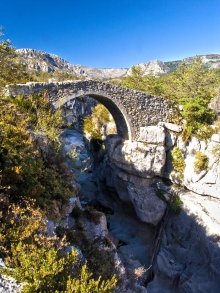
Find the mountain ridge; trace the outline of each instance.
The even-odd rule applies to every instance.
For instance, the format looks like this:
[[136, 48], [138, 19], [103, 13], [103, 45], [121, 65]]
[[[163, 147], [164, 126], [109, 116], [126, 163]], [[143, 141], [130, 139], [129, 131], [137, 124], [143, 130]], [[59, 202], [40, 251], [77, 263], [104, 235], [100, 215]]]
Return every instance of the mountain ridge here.
[[[19, 49], [15, 50], [20, 54], [21, 61], [27, 66], [28, 70], [33, 71], [53, 72], [57, 70], [62, 70], [67, 72], [73, 74], [89, 78], [99, 78], [101, 79], [118, 78], [124, 77], [131, 74], [131, 68], [97, 68], [81, 65], [74, 65], [68, 62], [61, 57], [57, 55], [45, 52], [40, 50], [30, 49]], [[203, 64], [206, 69], [220, 68], [220, 54], [207, 54], [205, 55], [199, 55], [191, 57], [187, 57], [180, 60], [168, 61], [164, 62], [156, 59], [149, 62], [143, 62], [134, 66], [139, 66], [144, 70], [145, 74], [151, 73], [156, 76], [159, 76], [165, 74], [170, 73], [176, 70], [183, 60], [189, 66], [197, 56], [201, 58]]]

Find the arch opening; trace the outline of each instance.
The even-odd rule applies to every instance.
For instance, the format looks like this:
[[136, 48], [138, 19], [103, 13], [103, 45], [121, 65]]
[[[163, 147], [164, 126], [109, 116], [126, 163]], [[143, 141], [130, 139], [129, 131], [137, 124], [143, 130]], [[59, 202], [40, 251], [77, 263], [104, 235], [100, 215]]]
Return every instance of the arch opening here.
[[[103, 95], [91, 93], [90, 92], [86, 93], [86, 91], [83, 95], [84, 96], [90, 97], [102, 104], [105, 108], [106, 107], [112, 116], [115, 122], [117, 130], [118, 135], [122, 137], [123, 139], [128, 140], [132, 140], [132, 131], [129, 123], [129, 119], [127, 114], [123, 106], [118, 104], [114, 99], [114, 101], [110, 98]], [[73, 101], [73, 99], [81, 97], [82, 93], [78, 94], [75, 94], [68, 97], [65, 97], [62, 102], [62, 107], [65, 103]]]

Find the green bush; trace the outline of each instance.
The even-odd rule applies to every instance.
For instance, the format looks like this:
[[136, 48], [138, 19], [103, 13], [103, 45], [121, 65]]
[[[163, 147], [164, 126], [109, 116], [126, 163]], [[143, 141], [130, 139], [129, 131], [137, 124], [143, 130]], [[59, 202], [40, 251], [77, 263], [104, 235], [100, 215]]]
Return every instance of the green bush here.
[[92, 138], [99, 140], [103, 139], [102, 138], [101, 129], [103, 125], [109, 122], [113, 122], [113, 120], [111, 117], [110, 112], [101, 104], [97, 104], [92, 110], [92, 114], [89, 116], [84, 118], [84, 124], [83, 128], [84, 134], [88, 133], [90, 134]]
[[14, 200], [18, 200], [22, 196], [36, 199], [40, 206], [47, 208], [52, 206], [51, 201], [56, 200], [56, 201], [67, 202], [69, 197], [73, 196], [75, 192], [73, 185], [73, 177], [64, 164], [65, 160], [61, 153], [59, 137], [59, 126], [62, 120], [60, 111], [53, 113], [52, 108], [48, 103], [48, 98], [46, 94], [40, 95], [32, 95], [26, 98], [20, 96], [14, 99], [8, 98], [2, 98], [0, 101], [0, 128], [1, 134], [0, 141], [1, 145], [0, 152], [1, 183], [5, 188], [5, 192], [10, 195]]
[[178, 195], [174, 195], [172, 199], [172, 201], [170, 205], [170, 210], [175, 213], [178, 214], [179, 214], [181, 210], [181, 206], [183, 203], [179, 196]]
[[120, 85], [138, 90], [142, 90], [150, 94], [157, 95], [176, 101], [177, 105], [181, 106], [182, 110], [180, 113], [176, 108], [170, 118], [170, 122], [179, 123], [180, 119], [184, 118], [186, 122], [184, 126], [183, 138], [186, 142], [190, 137], [196, 137], [200, 139], [208, 139], [212, 135], [214, 131], [209, 125], [214, 121], [215, 116], [213, 111], [208, 106], [211, 100], [216, 95], [215, 91], [220, 82], [219, 75], [215, 70], [205, 70], [201, 60], [198, 56], [189, 67], [183, 61], [175, 72], [158, 77], [154, 77], [152, 74], [146, 75], [145, 74], [141, 67], [132, 67], [131, 75], [126, 77], [124, 81]]
[[194, 167], [195, 174], [196, 172], [197, 174], [204, 170], [207, 170], [208, 168], [209, 159], [208, 158], [206, 155], [199, 151], [197, 151], [195, 156]]
[[174, 171], [178, 173], [179, 173], [181, 179], [183, 178], [184, 174], [185, 167], [186, 165], [183, 157], [184, 153], [183, 150], [178, 147], [175, 147], [171, 152], [170, 154], [171, 162], [174, 168]]
[[[68, 244], [65, 238], [61, 239], [55, 236], [51, 237], [48, 235], [45, 214], [38, 208], [26, 201], [18, 205], [10, 205], [0, 213], [0, 252], [8, 268], [0, 268], [0, 273], [11, 276], [20, 282], [24, 283], [22, 292], [28, 293], [59, 292], [104, 292], [108, 293], [113, 292], [117, 282], [115, 276], [102, 281], [100, 276], [96, 274], [96, 279], [92, 279], [92, 273], [89, 272], [86, 266], [81, 267], [76, 251], [72, 249], [71, 253], [65, 253], [64, 249]], [[100, 261], [101, 251], [93, 255], [97, 249], [93, 248], [90, 254], [95, 258], [90, 257], [90, 262], [95, 266], [94, 262], [100, 262], [100, 265], [104, 265]]]

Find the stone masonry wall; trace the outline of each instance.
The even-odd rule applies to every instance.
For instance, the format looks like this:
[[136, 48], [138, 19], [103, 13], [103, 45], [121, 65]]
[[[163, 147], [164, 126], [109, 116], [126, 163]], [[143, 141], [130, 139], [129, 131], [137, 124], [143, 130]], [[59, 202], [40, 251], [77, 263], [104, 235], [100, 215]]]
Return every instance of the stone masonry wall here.
[[105, 83], [92, 80], [88, 80], [86, 81], [72, 81], [48, 83], [34, 83], [32, 82], [24, 84], [19, 84], [15, 86], [9, 85], [6, 88], [6, 95], [11, 96], [15, 96], [19, 94], [26, 96], [33, 93], [48, 91], [52, 104], [57, 108], [77, 97], [89, 96], [92, 97], [104, 105], [111, 113], [116, 123], [118, 134], [125, 139], [136, 140], [139, 133], [140, 127], [151, 125], [157, 125], [160, 121], [170, 122], [172, 116], [173, 116], [176, 109], [173, 101], [168, 100], [142, 92], [136, 91]]

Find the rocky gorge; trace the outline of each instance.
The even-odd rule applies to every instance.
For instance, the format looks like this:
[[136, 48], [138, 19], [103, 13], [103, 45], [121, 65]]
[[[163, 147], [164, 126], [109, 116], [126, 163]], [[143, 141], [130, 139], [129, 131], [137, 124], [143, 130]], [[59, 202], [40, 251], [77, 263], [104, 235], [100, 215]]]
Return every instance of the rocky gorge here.
[[[220, 141], [219, 134], [214, 134], [209, 141], [203, 141], [193, 138], [184, 143], [181, 137], [182, 127], [170, 123], [159, 122], [157, 126], [141, 127], [138, 140], [133, 142], [123, 139], [117, 135], [109, 135], [104, 142], [105, 147], [100, 149], [93, 159], [93, 168], [88, 172], [81, 173], [77, 180], [81, 184], [82, 204], [100, 204], [114, 212], [107, 217], [108, 227], [108, 232], [117, 248], [117, 255], [128, 275], [137, 273], [136, 280], [133, 285], [129, 283], [117, 292], [179, 293], [192, 292], [210, 292], [217, 293], [220, 286], [220, 208], [219, 195], [220, 185], [219, 164], [220, 160], [219, 155]], [[182, 176], [173, 166], [170, 153], [176, 148], [181, 149], [185, 167]], [[207, 169], [195, 170], [196, 155], [199, 151], [209, 159]], [[175, 204], [174, 200], [177, 196], [179, 202]], [[68, 120], [72, 114], [68, 112]]]
[[[219, 169], [220, 159], [219, 155], [220, 143], [219, 134], [214, 134], [209, 141], [202, 141], [194, 138], [184, 143], [181, 138], [182, 128], [178, 125], [160, 121], [158, 125], [141, 127], [136, 141], [123, 140], [118, 134], [108, 136], [100, 149], [95, 151], [81, 133], [82, 123], [82, 118], [91, 113], [91, 108], [98, 103], [91, 98], [84, 97], [79, 99], [75, 98], [71, 105], [63, 108], [63, 114], [66, 118], [66, 123], [76, 129], [66, 129], [63, 134], [64, 150], [68, 158], [67, 165], [74, 175], [78, 186], [78, 194], [77, 201], [72, 201], [72, 206], [62, 225], [69, 228], [74, 227], [74, 221], [69, 215], [76, 202], [78, 207], [83, 208], [87, 206], [103, 207], [108, 210], [107, 217], [102, 214], [99, 225], [84, 220], [84, 224], [87, 235], [93, 240], [97, 239], [101, 236], [109, 238], [118, 275], [122, 281], [115, 292], [126, 293], [138, 292], [143, 293], [203, 293], [207, 292], [218, 293], [220, 286], [220, 204], [219, 200], [220, 180]], [[171, 160], [171, 151], [177, 148], [181, 149], [182, 158], [185, 164], [184, 173], [180, 174], [174, 167]], [[199, 151], [208, 158], [208, 167], [204, 170], [195, 171], [196, 155]], [[16, 292], [16, 286], [12, 283], [11, 288], [4, 285], [5, 281], [1, 279], [2, 285], [0, 292]], [[51, 230], [55, 230], [52, 222]], [[176, 204], [175, 198], [180, 199]]]

